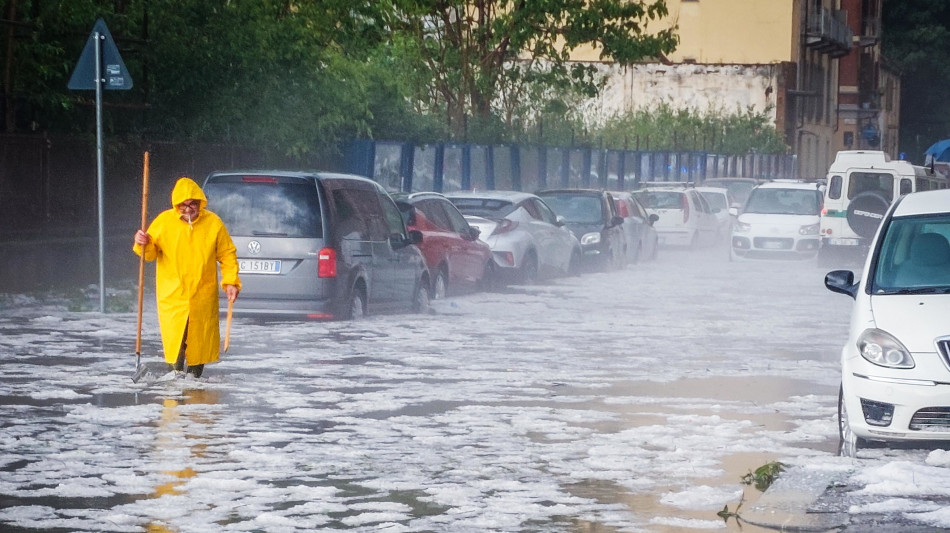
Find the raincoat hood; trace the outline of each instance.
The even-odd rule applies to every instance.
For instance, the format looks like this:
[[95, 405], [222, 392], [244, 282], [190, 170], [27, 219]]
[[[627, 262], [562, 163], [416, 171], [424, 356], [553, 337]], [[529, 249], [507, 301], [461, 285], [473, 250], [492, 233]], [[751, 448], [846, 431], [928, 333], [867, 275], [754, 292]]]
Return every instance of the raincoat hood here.
[[171, 195], [172, 207], [174, 208], [181, 203], [191, 199], [198, 200], [200, 204], [199, 212], [205, 209], [207, 205], [207, 199], [199, 185], [194, 181], [187, 177], [180, 177], [177, 181], [174, 187]]

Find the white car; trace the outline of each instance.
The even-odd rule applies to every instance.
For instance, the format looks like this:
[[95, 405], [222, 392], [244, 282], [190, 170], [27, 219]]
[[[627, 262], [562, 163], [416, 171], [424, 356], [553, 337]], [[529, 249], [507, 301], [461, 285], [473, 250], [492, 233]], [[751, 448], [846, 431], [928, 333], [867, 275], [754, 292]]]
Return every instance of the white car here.
[[609, 192], [614, 199], [618, 211], [618, 215], [624, 218], [623, 228], [627, 242], [628, 259], [630, 263], [635, 263], [640, 261], [657, 259], [658, 250], [658, 235], [653, 223], [659, 218], [648, 213], [645, 209], [631, 192]]
[[723, 187], [708, 187], [703, 186], [695, 188], [706, 200], [718, 223], [718, 234], [717, 241], [723, 241], [729, 238], [734, 217], [730, 213], [729, 209], [737, 204], [727, 189]]
[[659, 237], [659, 245], [686, 246], [692, 247], [715, 245], [719, 224], [704, 197], [692, 187], [676, 186], [651, 186], [634, 192], [637, 198], [649, 214], [656, 215], [657, 219], [654, 224]]
[[907, 194], [897, 199], [885, 214], [873, 239], [859, 281], [851, 270], [835, 270], [825, 276], [827, 289], [854, 297], [848, 339], [841, 352], [842, 375], [838, 412], [843, 451], [851, 453], [865, 440], [898, 441], [950, 441], [950, 321], [950, 210], [950, 189]]
[[729, 211], [737, 216], [731, 230], [730, 260], [755, 258], [764, 259], [796, 259], [813, 258], [817, 255], [819, 246], [819, 223], [822, 195], [816, 183], [775, 181], [761, 184], [754, 188], [741, 211], [731, 207]]
[[480, 239], [488, 244], [500, 273], [507, 274], [518, 282], [530, 283], [541, 277], [551, 277], [579, 272], [582, 254], [579, 241], [543, 200], [536, 195], [524, 192], [487, 190], [489, 191], [460, 191], [443, 194], [462, 212], [469, 224], [480, 231]]

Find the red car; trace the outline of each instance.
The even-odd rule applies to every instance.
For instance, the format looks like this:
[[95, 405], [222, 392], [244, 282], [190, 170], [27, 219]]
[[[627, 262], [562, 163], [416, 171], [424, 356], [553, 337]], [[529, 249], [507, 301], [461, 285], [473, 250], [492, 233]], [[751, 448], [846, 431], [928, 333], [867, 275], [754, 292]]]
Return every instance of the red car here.
[[409, 230], [419, 230], [423, 236], [422, 242], [417, 245], [422, 252], [432, 280], [431, 298], [438, 299], [448, 294], [456, 294], [466, 291], [489, 288], [496, 279], [495, 266], [489, 246], [479, 238], [479, 230], [471, 226], [454, 204], [441, 194], [433, 192], [418, 193], [393, 195]]

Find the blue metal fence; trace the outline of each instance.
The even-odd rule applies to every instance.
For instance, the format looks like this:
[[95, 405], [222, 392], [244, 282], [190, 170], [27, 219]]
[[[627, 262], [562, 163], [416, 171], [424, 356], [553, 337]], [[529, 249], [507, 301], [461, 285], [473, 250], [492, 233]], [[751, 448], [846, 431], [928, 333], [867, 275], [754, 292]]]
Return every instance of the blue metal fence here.
[[708, 178], [732, 176], [753, 177], [762, 179], [797, 178], [798, 163], [795, 155], [768, 154], [722, 155], [705, 152], [615, 150], [590, 148], [512, 145], [482, 145], [462, 143], [419, 144], [390, 141], [358, 140], [352, 143], [346, 153], [347, 171], [370, 177], [391, 191], [413, 192], [426, 191], [446, 192], [471, 189], [491, 189], [532, 191], [548, 188], [602, 188], [612, 190], [633, 190], [648, 182], [690, 182], [699, 184]]

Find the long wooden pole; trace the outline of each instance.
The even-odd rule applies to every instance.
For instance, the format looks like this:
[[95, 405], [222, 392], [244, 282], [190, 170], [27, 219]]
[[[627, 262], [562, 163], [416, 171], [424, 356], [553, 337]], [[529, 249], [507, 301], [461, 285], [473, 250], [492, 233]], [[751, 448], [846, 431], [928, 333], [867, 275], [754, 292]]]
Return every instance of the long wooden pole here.
[[[143, 247], [139, 262], [137, 303], [138, 307], [136, 349], [136, 355], [140, 357], [141, 353], [141, 347], [143, 312], [144, 282], [145, 264], [145, 249]], [[148, 192], [149, 172], [149, 152], [145, 151], [144, 156], [143, 181], [142, 192], [141, 219], [141, 223], [140, 227], [142, 231], [146, 231], [147, 227]]]

